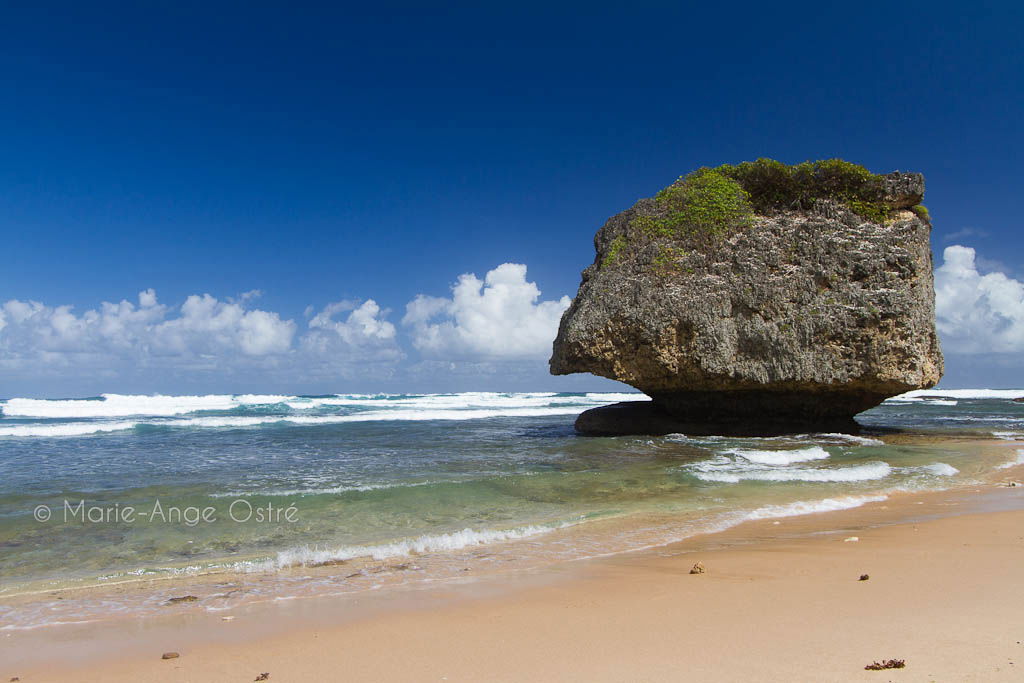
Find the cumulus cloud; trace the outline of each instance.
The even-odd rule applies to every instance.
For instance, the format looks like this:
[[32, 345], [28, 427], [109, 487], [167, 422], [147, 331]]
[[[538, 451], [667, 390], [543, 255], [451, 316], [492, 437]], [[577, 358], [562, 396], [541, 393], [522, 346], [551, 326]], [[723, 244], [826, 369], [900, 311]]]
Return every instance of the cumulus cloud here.
[[1000, 272], [980, 273], [978, 267], [978, 259], [974, 248], [956, 245], [945, 248], [943, 254], [943, 263], [935, 272], [937, 326], [944, 350], [954, 353], [972, 354], [1018, 352], [1024, 350], [1024, 284]]
[[525, 359], [546, 357], [551, 352], [551, 343], [556, 335], [560, 317], [571, 301], [567, 295], [558, 300], [539, 301], [541, 292], [535, 283], [526, 281], [526, 265], [506, 263], [488, 272], [482, 281], [473, 274], [463, 274], [453, 287], [451, 299], [421, 295], [408, 302], [402, 324], [410, 329], [413, 346], [427, 358], [478, 359]]
[[295, 323], [289, 320], [282, 320], [277, 313], [258, 310], [246, 310], [241, 303], [222, 302], [208, 294], [189, 296], [181, 307], [179, 316], [162, 322], [147, 330], [152, 347], [162, 355], [217, 354], [224, 351], [237, 351], [249, 356], [260, 356], [285, 353], [290, 347], [295, 331]]
[[[309, 331], [302, 337], [300, 346], [309, 353], [327, 356], [348, 351], [349, 357], [391, 359], [396, 359], [401, 356], [396, 344], [396, 327], [385, 319], [389, 311], [381, 308], [372, 298], [361, 303], [350, 301], [341, 301], [329, 304], [314, 315], [309, 310], [307, 314], [312, 316], [308, 323]], [[335, 315], [348, 312], [344, 318], [336, 320]]]
[[[248, 303], [259, 295], [254, 291], [226, 301], [207, 294], [188, 296], [180, 306], [161, 305], [153, 289], [140, 292], [136, 302], [103, 303], [78, 315], [70, 305], [49, 306], [35, 301], [10, 300], [0, 305], [0, 378], [95, 376], [122, 378], [162, 369], [183, 373], [229, 374], [253, 368], [289, 379], [344, 377], [367, 368], [372, 362], [393, 362], [402, 358], [395, 341], [395, 326], [384, 319], [387, 313], [373, 301], [331, 303], [309, 321], [306, 332], [300, 334], [294, 321], [282, 318], [278, 312], [250, 308]], [[341, 319], [333, 318], [344, 310], [349, 314]], [[116, 382], [102, 389], [119, 389]]]
[[280, 319], [279, 314], [258, 310], [246, 310], [241, 304], [223, 302], [207, 294], [189, 296], [174, 316], [171, 308], [160, 304], [154, 291], [150, 289], [139, 293], [137, 305], [126, 300], [116, 303], [104, 302], [98, 308], [76, 315], [71, 306], [48, 306], [36, 301], [9, 300], [1, 306], [7, 323], [0, 337], [0, 348], [8, 360], [16, 358], [28, 359], [45, 354], [65, 355], [70, 360], [77, 356], [172, 356], [238, 353], [248, 356], [262, 356], [287, 351], [295, 331], [295, 323]]
[[[0, 301], [0, 387], [10, 391], [73, 393], [112, 391], [178, 391], [182, 389], [225, 392], [244, 385], [260, 391], [271, 385], [341, 392], [356, 385], [376, 391], [393, 379], [392, 389], [408, 390], [407, 383], [433, 387], [444, 380], [509, 382], [522, 374], [523, 384], [547, 376], [541, 360], [547, 358], [561, 316], [571, 299], [543, 300], [536, 284], [527, 280], [526, 265], [506, 263], [488, 272], [483, 279], [464, 273], [452, 288], [450, 298], [421, 295], [408, 302], [401, 332], [389, 318], [390, 312], [373, 299], [336, 301], [317, 308], [308, 306], [298, 322], [254, 304], [260, 295], [258, 289], [230, 298], [195, 293], [176, 304], [163, 304], [153, 289], [145, 289], [132, 300], [106, 302], [82, 312], [70, 306], [18, 300]], [[402, 344], [414, 346], [420, 353], [414, 364], [406, 364]]]

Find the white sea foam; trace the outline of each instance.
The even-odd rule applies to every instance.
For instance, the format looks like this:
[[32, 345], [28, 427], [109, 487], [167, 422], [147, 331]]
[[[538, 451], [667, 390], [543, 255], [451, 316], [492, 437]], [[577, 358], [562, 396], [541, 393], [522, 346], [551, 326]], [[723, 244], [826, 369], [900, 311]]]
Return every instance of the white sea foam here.
[[255, 496], [265, 496], [282, 497], [337, 494], [351, 492], [361, 492], [397, 488], [407, 488], [432, 485], [443, 482], [423, 481], [418, 482], [383, 484], [345, 485], [330, 487], [276, 490], [233, 491], [209, 494], [215, 498], [233, 498]]
[[278, 568], [347, 560], [363, 557], [368, 557], [378, 560], [432, 552], [446, 552], [476, 546], [521, 539], [548, 533], [572, 524], [555, 526], [532, 525], [503, 530], [475, 530], [468, 528], [456, 532], [425, 535], [416, 538], [369, 546], [344, 546], [333, 548], [303, 547], [279, 552], [274, 564]]
[[726, 453], [737, 455], [751, 462], [769, 465], [787, 465], [799, 462], [828, 459], [830, 455], [827, 451], [817, 445], [805, 449], [776, 451], [745, 449], [730, 449]]
[[1003, 440], [1014, 441], [1018, 440], [1024, 437], [1024, 433], [1015, 431], [993, 431], [992, 434], [995, 437]]
[[931, 397], [958, 399], [1011, 399], [1024, 397], [1024, 389], [997, 390], [993, 389], [944, 389], [935, 388], [931, 389], [915, 390], [893, 397], [888, 400], [901, 401], [906, 401]]
[[534, 408], [579, 406], [580, 410], [598, 405], [626, 400], [650, 400], [646, 395], [622, 393], [591, 393], [581, 396], [560, 396], [552, 392], [507, 393], [485, 392], [466, 392], [454, 394], [434, 394], [399, 396], [383, 394], [356, 394], [314, 398], [283, 395], [232, 395], [228, 394], [195, 396], [137, 395], [104, 394], [98, 399], [49, 400], [13, 397], [0, 405], [4, 415], [10, 417], [57, 418], [92, 418], [137, 416], [170, 417], [203, 411], [226, 411], [245, 406], [270, 405], [284, 405], [293, 410], [304, 411], [336, 407], [378, 406], [383, 409], [408, 409], [441, 410]]
[[49, 424], [28, 424], [0, 427], [0, 436], [21, 437], [45, 437], [80, 436], [108, 432], [113, 432], [131, 429], [136, 426], [137, 422], [120, 421], [122, 422], [92, 423], [84, 422]]
[[275, 415], [253, 416], [208, 416], [159, 420], [120, 421], [114, 422], [85, 422], [21, 425], [0, 428], [0, 436], [40, 437], [71, 436], [125, 430], [144, 425], [178, 428], [245, 428], [278, 423], [305, 426], [384, 421], [424, 421], [441, 420], [450, 421], [510, 417], [535, 417], [579, 414], [587, 406], [564, 406], [558, 407], [493, 409], [489, 410], [393, 410], [369, 411], [346, 415]]
[[932, 474], [940, 476], [951, 476], [959, 473], [960, 470], [946, 463], [939, 462], [924, 466], [921, 469]]
[[772, 437], [744, 438], [720, 436], [689, 436], [674, 432], [663, 437], [668, 441], [699, 444], [704, 443], [713, 443], [731, 440], [766, 442], [815, 442], [849, 444], [853, 445], [876, 446], [885, 445], [883, 441], [873, 438], [841, 433], [807, 433]]
[[733, 462], [697, 463], [689, 468], [695, 476], [702, 480], [712, 482], [735, 483], [747, 480], [781, 482], [853, 482], [883, 479], [891, 474], [892, 468], [885, 462], [875, 462], [850, 467], [834, 468], [787, 468], [753, 467]]
[[563, 406], [557, 407], [482, 409], [450, 410], [431, 410], [427, 409], [372, 411], [340, 416], [290, 416], [279, 419], [298, 424], [318, 424], [340, 422], [395, 421], [461, 420], [501, 417], [534, 417], [554, 415], [574, 415], [586, 410], [588, 406]]
[[645, 394], [637, 392], [629, 392], [625, 393], [587, 393], [585, 396], [588, 400], [603, 403], [631, 401], [648, 401], [652, 399]]
[[813, 501], [798, 501], [790, 504], [764, 506], [744, 515], [745, 520], [769, 519], [842, 510], [855, 508], [871, 502], [880, 502], [888, 499], [886, 495], [874, 495], [872, 496], [846, 496]]
[[[507, 393], [485, 392], [465, 392], [454, 394], [434, 394], [401, 396], [387, 395], [355, 395], [309, 398], [291, 397], [285, 402], [287, 406], [295, 410], [307, 410], [327, 407], [358, 406], [373, 406], [397, 408], [451, 409], [484, 408], [535, 407], [547, 406], [553, 403], [586, 404], [594, 404], [595, 400], [580, 396], [559, 396], [552, 392]], [[606, 399], [602, 402], [610, 402], [618, 399]]]
[[136, 395], [103, 394], [101, 399], [46, 400], [42, 399], [14, 398], [7, 400], [1, 407], [5, 416], [48, 418], [80, 418], [146, 416], [172, 416], [207, 410], [229, 410], [243, 405], [276, 404], [290, 398], [285, 396], [269, 395], [216, 395], [194, 396]]
[[1014, 467], [1021, 465], [1024, 465], [1024, 449], [1017, 449], [1016, 455], [1014, 459], [1006, 463], [997, 466], [997, 469], [1006, 469]]
[[809, 439], [824, 439], [840, 441], [858, 445], [873, 446], [880, 446], [885, 445], [884, 441], [874, 438], [842, 433], [822, 433], [818, 434], [800, 435]]

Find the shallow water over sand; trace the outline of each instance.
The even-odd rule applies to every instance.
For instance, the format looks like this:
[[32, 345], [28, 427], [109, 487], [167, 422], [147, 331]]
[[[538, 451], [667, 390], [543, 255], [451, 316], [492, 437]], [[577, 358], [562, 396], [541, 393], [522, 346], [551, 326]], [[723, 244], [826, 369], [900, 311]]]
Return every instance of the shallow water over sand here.
[[[391, 585], [523, 567], [656, 545], [758, 519], [849, 508], [903, 492], [947, 488], [989, 481], [1020, 459], [1012, 441], [1024, 437], [1024, 406], [1003, 395], [933, 391], [943, 399], [898, 399], [860, 416], [863, 434], [811, 434], [765, 439], [685, 436], [586, 438], [573, 434], [573, 416], [586, 408], [630, 397], [616, 394], [516, 394], [144, 397], [111, 396], [85, 401], [8, 400], [0, 406], [0, 619], [6, 628], [24, 628], [121, 612], [156, 611], [184, 585], [204, 587], [195, 608], [219, 610], [246, 600], [277, 599], [317, 593], [374, 590]], [[104, 590], [69, 595], [59, 602], [26, 598], [26, 594], [79, 586], [102, 586]], [[138, 590], [108, 588], [140, 584], [155, 579], [170, 579]], [[996, 438], [1008, 447], [984, 445]]]

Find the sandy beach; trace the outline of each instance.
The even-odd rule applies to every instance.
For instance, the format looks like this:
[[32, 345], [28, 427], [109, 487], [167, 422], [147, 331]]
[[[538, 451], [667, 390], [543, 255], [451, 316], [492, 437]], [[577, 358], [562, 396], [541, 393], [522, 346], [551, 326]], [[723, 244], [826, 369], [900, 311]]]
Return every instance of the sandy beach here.
[[[235, 614], [154, 620], [135, 626], [113, 623], [65, 633], [58, 644], [47, 629], [4, 635], [2, 676], [27, 681], [251, 681], [264, 672], [274, 681], [344, 680], [349, 681], [681, 681], [1016, 681], [1024, 664], [1024, 488], [988, 488], [901, 496], [853, 510], [747, 523], [727, 531], [656, 549], [567, 564], [492, 585], [449, 585], [385, 600], [368, 599], [358, 609], [325, 599], [296, 607], [263, 605]], [[905, 669], [866, 671], [864, 665], [887, 659], [906, 660]], [[696, 561], [707, 567], [704, 574], [689, 573]], [[181, 657], [162, 661], [161, 653], [174, 651]]]

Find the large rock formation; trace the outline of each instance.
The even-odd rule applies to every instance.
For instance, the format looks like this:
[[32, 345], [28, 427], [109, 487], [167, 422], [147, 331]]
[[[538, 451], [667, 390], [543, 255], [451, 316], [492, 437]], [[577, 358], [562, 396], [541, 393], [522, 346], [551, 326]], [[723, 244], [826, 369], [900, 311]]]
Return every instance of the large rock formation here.
[[594, 434], [650, 433], [763, 434], [793, 431], [851, 429], [854, 415], [904, 391], [932, 386], [941, 378], [943, 363], [934, 326], [934, 296], [928, 213], [920, 204], [925, 185], [921, 174], [894, 173], [879, 177], [847, 162], [832, 161], [788, 166], [761, 159], [753, 163], [699, 170], [608, 220], [595, 237], [597, 258], [583, 273], [579, 293], [562, 319], [550, 364], [552, 374], [587, 372], [630, 384], [655, 400], [587, 411], [577, 422], [579, 432]]

